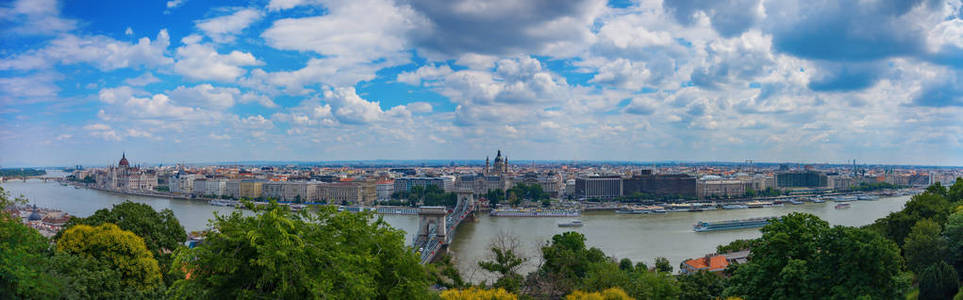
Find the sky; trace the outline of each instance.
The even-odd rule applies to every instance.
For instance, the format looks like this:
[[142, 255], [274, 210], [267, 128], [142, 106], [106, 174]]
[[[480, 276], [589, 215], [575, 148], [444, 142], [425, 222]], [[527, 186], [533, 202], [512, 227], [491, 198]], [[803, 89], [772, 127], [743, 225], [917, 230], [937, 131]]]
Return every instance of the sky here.
[[963, 165], [963, 12], [960, 1], [820, 0], [790, 1], [737, 0], [619, 1], [577, 0], [299, 0], [237, 1], [22, 0], [0, 1], [0, 166], [97, 164], [114, 163], [124, 151], [133, 163], [264, 160], [305, 161], [392, 159], [482, 159], [500, 149], [513, 160], [742, 161], [841, 163], [852, 160], [870, 163]]

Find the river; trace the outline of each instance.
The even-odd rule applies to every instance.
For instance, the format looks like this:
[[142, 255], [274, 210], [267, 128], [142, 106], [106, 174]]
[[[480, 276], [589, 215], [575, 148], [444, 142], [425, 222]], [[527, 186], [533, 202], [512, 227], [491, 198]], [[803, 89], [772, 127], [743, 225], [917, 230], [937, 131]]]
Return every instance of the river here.
[[[581, 218], [585, 225], [580, 228], [558, 228], [557, 223], [570, 218], [532, 218], [494, 217], [480, 213], [475, 222], [467, 222], [458, 228], [451, 250], [461, 271], [467, 279], [477, 282], [489, 277], [477, 267], [477, 261], [485, 259], [491, 239], [502, 232], [515, 236], [519, 239], [523, 253], [530, 257], [538, 257], [538, 245], [550, 239], [552, 235], [568, 231], [577, 231], [585, 235], [589, 246], [598, 247], [611, 256], [645, 262], [651, 266], [655, 258], [661, 256], [668, 258], [675, 268], [685, 259], [697, 257], [714, 252], [716, 246], [733, 240], [759, 237], [761, 233], [756, 229], [696, 233], [692, 231], [692, 224], [701, 221], [715, 221], [763, 216], [778, 216], [793, 212], [803, 212], [813, 214], [835, 225], [859, 226], [867, 224], [894, 211], [902, 209], [909, 196], [901, 196], [869, 201], [853, 201], [849, 209], [835, 209], [832, 201], [770, 208], [723, 210], [700, 212], [680, 212], [657, 215], [631, 215], [608, 212], [587, 212]], [[157, 210], [170, 208], [187, 231], [204, 230], [215, 212], [228, 215], [234, 208], [211, 206], [203, 202], [127, 195], [63, 186], [53, 180], [46, 183], [37, 180], [3, 182], [2, 187], [14, 196], [23, 195], [32, 203], [42, 207], [59, 209], [76, 216], [87, 216], [98, 210], [128, 200], [149, 205]], [[406, 242], [411, 243], [413, 231], [418, 225], [418, 216], [404, 215], [387, 215], [383, 218], [392, 226], [407, 231]], [[537, 259], [530, 259], [523, 269], [528, 272], [536, 267]], [[61, 176], [63, 172], [49, 171], [48, 176]]]

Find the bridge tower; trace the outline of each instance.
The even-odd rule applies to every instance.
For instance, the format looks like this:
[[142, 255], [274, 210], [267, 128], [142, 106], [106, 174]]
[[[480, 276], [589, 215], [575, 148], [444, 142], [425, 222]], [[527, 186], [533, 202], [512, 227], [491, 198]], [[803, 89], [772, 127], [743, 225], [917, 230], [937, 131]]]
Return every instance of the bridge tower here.
[[477, 203], [475, 200], [473, 191], [467, 190], [460, 190], [456, 192], [457, 194], [457, 201], [459, 206], [465, 205], [465, 207], [469, 207], [472, 212], [470, 217], [474, 219], [474, 212], [477, 211]]
[[447, 225], [446, 221], [447, 213], [447, 209], [443, 206], [422, 206], [418, 208], [419, 222], [419, 227], [416, 240], [427, 241], [430, 237], [430, 230], [434, 227], [436, 231], [435, 234], [444, 242], [447, 234]]

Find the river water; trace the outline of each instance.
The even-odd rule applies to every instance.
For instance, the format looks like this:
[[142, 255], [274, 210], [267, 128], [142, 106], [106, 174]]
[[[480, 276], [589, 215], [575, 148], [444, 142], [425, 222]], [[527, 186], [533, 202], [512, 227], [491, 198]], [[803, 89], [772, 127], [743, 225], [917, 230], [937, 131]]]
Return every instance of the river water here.
[[[764, 216], [777, 216], [795, 212], [803, 212], [815, 215], [835, 225], [859, 226], [867, 224], [894, 211], [902, 209], [909, 196], [902, 196], [869, 201], [853, 201], [849, 209], [834, 209], [833, 201], [770, 208], [719, 210], [704, 212], [680, 212], [657, 215], [631, 215], [608, 212], [587, 212], [580, 219], [586, 224], [580, 228], [559, 228], [556, 224], [571, 218], [535, 218], [493, 217], [480, 213], [474, 222], [467, 222], [458, 228], [451, 250], [465, 278], [476, 282], [489, 277], [477, 267], [477, 262], [486, 258], [491, 239], [503, 232], [518, 237], [523, 254], [533, 258], [539, 256], [538, 247], [553, 235], [567, 231], [578, 231], [586, 236], [588, 245], [600, 248], [609, 256], [647, 262], [651, 266], [657, 256], [667, 257], [676, 268], [684, 259], [698, 257], [714, 252], [716, 246], [738, 239], [756, 238], [761, 235], [758, 229], [708, 232], [699, 233], [692, 231], [692, 225], [699, 221], [716, 221]], [[127, 200], [147, 204], [158, 210], [170, 208], [187, 231], [206, 229], [215, 212], [228, 215], [234, 208], [210, 206], [204, 202], [126, 195], [60, 185], [52, 180], [46, 183], [36, 180], [11, 180], [1, 185], [13, 196], [22, 195], [38, 206], [59, 209], [76, 216], [87, 216], [98, 210]], [[392, 226], [407, 231], [406, 242], [411, 243], [413, 231], [418, 225], [418, 216], [404, 215], [387, 215], [383, 218]], [[537, 259], [532, 259], [523, 268], [523, 272], [536, 268]], [[48, 176], [61, 176], [63, 172], [49, 171]]]

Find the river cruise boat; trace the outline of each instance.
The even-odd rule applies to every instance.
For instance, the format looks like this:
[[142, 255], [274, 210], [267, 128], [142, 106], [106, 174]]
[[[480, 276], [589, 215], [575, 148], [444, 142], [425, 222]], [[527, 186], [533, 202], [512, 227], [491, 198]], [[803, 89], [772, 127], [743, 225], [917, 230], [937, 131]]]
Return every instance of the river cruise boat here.
[[851, 206], [851, 204], [847, 203], [840, 203], [835, 205], [835, 209], [841, 209], [850, 208]]
[[746, 204], [748, 208], [756, 208], [771, 207], [773, 204], [773, 202], [761, 201], [750, 201], [752, 202], [747, 202]]
[[814, 203], [824, 203], [825, 201], [821, 196], [818, 196], [811, 198], [811, 200]]
[[568, 222], [559, 223], [558, 226], [559, 227], [581, 227], [584, 225], [582, 221], [580, 220], [572, 220]]
[[847, 202], [857, 200], [857, 197], [855, 196], [839, 196], [832, 198], [833, 201], [838, 202]]
[[218, 199], [214, 199], [209, 202], [210, 205], [215, 206], [216, 206], [236, 207], [240, 206], [240, 202], [239, 201], [229, 200]]
[[713, 222], [705, 222], [701, 221], [693, 226], [693, 230], [697, 232], [715, 231], [724, 230], [731, 230], [762, 227], [768, 224], [772, 220], [776, 217], [760, 217], [758, 218], [753, 218], [737, 220], [732, 220]]
[[792, 199], [788, 201], [788, 202], [793, 205], [797, 205], [804, 204], [804, 202], [796, 199]]
[[856, 196], [856, 199], [862, 201], [869, 201], [878, 200], [879, 198], [879, 197], [875, 195], [862, 194]]
[[742, 204], [730, 204], [728, 205], [724, 205], [723, 208], [728, 210], [731, 209], [745, 209], [750, 208], [746, 205]]
[[491, 216], [508, 217], [579, 217], [582, 213], [576, 209], [541, 209], [523, 208], [519, 209], [515, 208], [500, 208], [489, 211]]

